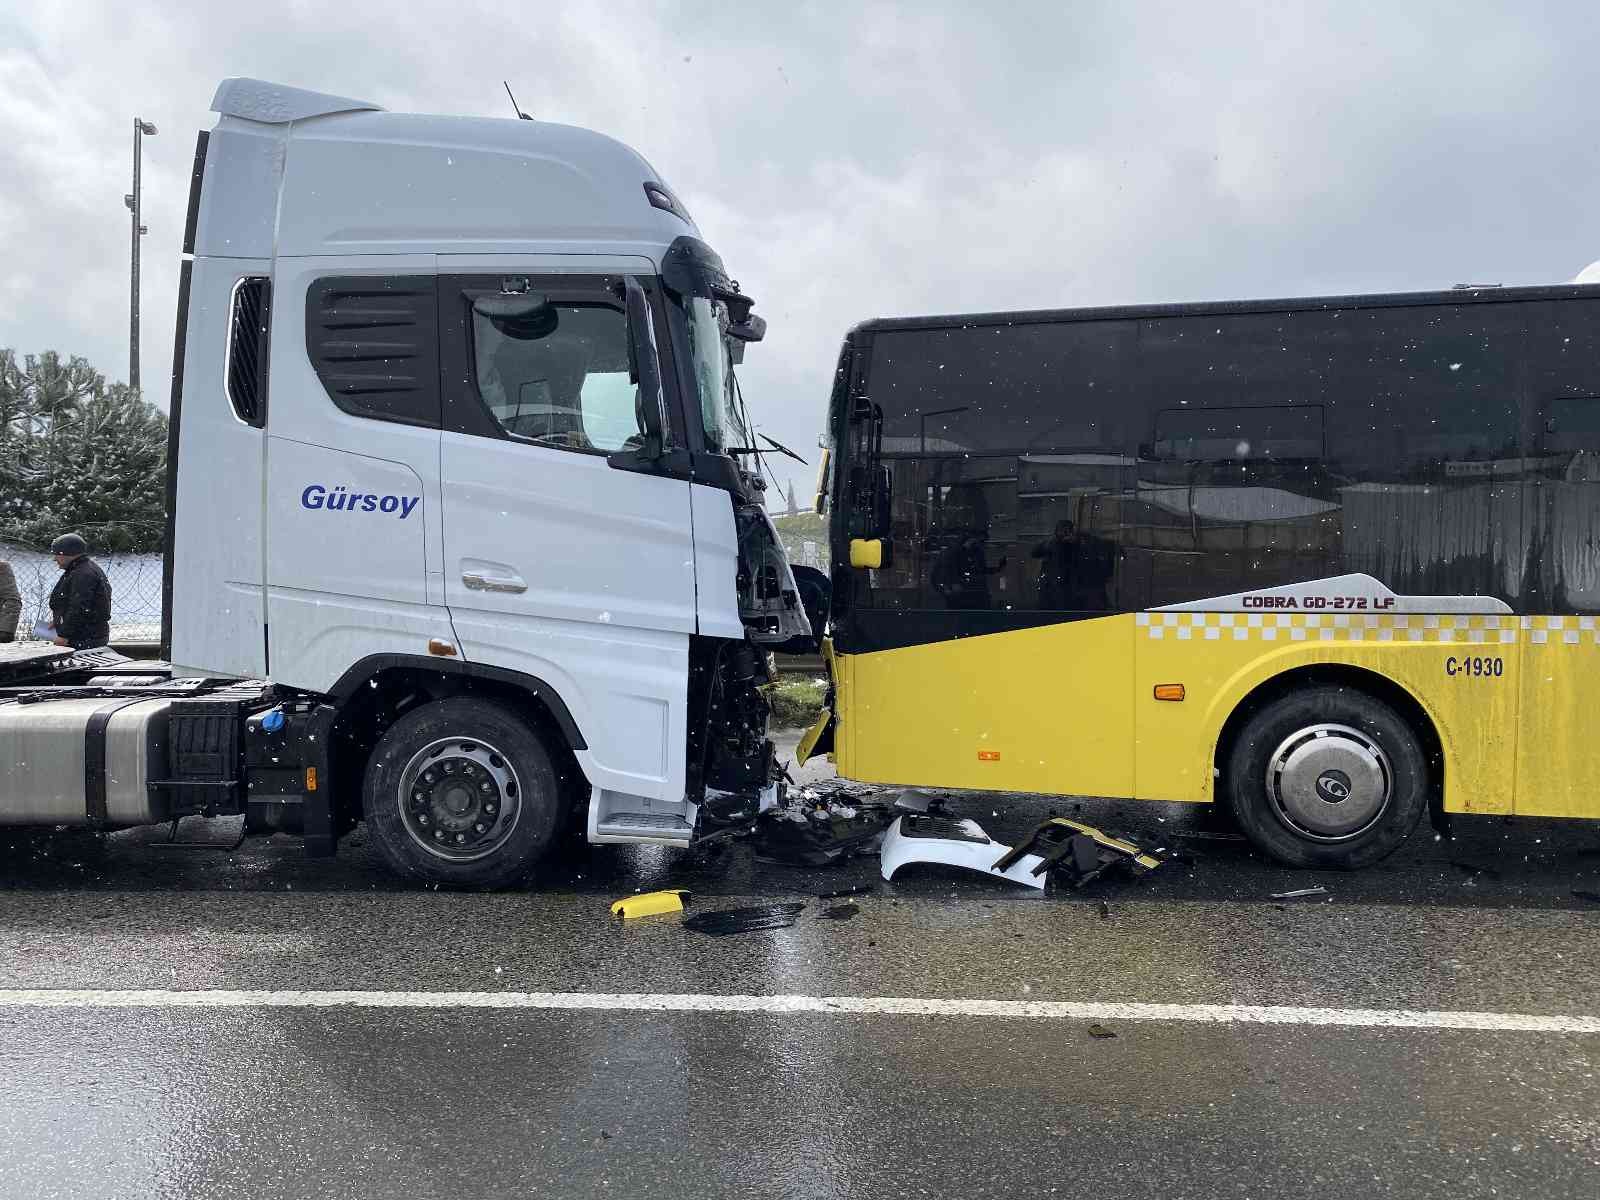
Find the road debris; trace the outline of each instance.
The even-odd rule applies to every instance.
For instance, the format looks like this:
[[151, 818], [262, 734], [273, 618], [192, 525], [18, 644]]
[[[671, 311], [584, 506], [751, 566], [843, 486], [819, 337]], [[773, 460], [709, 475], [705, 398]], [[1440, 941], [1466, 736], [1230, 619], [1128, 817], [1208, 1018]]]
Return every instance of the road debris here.
[[1137, 844], [1069, 818], [1053, 817], [1043, 822], [1014, 847], [995, 842], [975, 821], [908, 812], [895, 820], [884, 837], [880, 858], [880, 872], [887, 881], [903, 866], [913, 863], [935, 863], [977, 871], [1043, 891], [1052, 875], [1075, 888], [1083, 886], [1114, 866], [1142, 875], [1168, 860], [1163, 852], [1146, 850]]
[[792, 926], [805, 907], [804, 903], [786, 903], [773, 905], [706, 911], [687, 918], [682, 923], [682, 927], [713, 936], [720, 936]]
[[873, 884], [861, 884], [818, 893], [816, 899], [823, 900], [840, 899], [860, 895], [870, 894], [873, 890]]
[[1043, 862], [1038, 856], [1025, 854], [1016, 858], [1004, 869], [997, 864], [1013, 855], [1012, 847], [994, 842], [975, 821], [914, 813], [907, 813], [896, 818], [884, 836], [880, 856], [880, 874], [888, 881], [905, 865], [922, 863], [948, 865], [976, 871], [1042, 891], [1046, 881], [1045, 872], [1034, 870]]
[[1037, 826], [1022, 842], [995, 863], [996, 869], [1004, 870], [1014, 861], [1027, 856], [1037, 856], [1040, 864], [1032, 869], [1042, 877], [1053, 871], [1073, 888], [1081, 888], [1112, 868], [1127, 869], [1137, 877], [1162, 865], [1169, 857], [1163, 850], [1150, 851], [1127, 839], [1114, 836], [1074, 819], [1051, 817]]
[[808, 788], [791, 793], [784, 804], [762, 813], [753, 835], [756, 860], [775, 864], [813, 867], [833, 865], [853, 855], [877, 850], [885, 829], [895, 817], [893, 806], [838, 788]]
[[1327, 888], [1323, 886], [1305, 888], [1272, 894], [1270, 898], [1276, 900], [1282, 900], [1330, 894]]
[[917, 789], [909, 789], [899, 793], [894, 800], [894, 807], [900, 810], [925, 814], [941, 808], [944, 802], [943, 797], [935, 796]]
[[846, 903], [829, 907], [820, 914], [820, 919], [829, 919], [839, 921], [849, 920], [860, 914], [860, 906], [853, 902]]
[[625, 897], [616, 901], [609, 907], [612, 915], [625, 919], [632, 919], [672, 912], [682, 912], [691, 894], [687, 889], [667, 889]]
[[1116, 1033], [1099, 1022], [1088, 1025], [1088, 1031], [1091, 1037], [1098, 1039], [1112, 1039], [1117, 1037]]

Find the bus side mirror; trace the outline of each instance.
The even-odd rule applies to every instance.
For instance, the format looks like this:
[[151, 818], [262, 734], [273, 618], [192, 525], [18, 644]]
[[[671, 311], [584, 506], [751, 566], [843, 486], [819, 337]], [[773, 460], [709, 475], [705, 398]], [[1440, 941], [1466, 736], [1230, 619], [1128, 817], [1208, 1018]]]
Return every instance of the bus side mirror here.
[[654, 460], [662, 456], [665, 444], [665, 402], [659, 356], [656, 345], [653, 320], [648, 298], [642, 287], [632, 276], [625, 279], [625, 296], [630, 358], [630, 381], [637, 385], [639, 398], [639, 417], [645, 434], [641, 457]]

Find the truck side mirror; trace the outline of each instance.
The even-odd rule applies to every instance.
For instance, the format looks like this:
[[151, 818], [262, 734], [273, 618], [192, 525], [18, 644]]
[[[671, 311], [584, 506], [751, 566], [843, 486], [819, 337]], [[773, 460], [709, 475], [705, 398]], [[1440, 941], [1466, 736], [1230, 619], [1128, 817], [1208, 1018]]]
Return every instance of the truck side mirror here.
[[637, 385], [639, 397], [639, 414], [645, 436], [642, 458], [660, 459], [665, 447], [665, 402], [660, 363], [655, 338], [653, 320], [648, 298], [642, 287], [632, 276], [625, 279], [625, 295], [630, 353], [630, 381]]

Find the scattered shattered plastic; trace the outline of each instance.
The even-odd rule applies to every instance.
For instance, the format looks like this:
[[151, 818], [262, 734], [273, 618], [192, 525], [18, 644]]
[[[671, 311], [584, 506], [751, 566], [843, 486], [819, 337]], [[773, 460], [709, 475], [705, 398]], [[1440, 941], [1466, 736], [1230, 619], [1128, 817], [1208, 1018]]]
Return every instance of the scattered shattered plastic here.
[[909, 789], [899, 793], [894, 800], [895, 807], [902, 810], [920, 813], [928, 813], [943, 807], [943, 798], [915, 789]]
[[1011, 851], [994, 864], [1001, 870], [1028, 854], [1037, 855], [1041, 861], [1032, 870], [1036, 873], [1050, 873], [1058, 881], [1079, 889], [1112, 869], [1126, 870], [1137, 878], [1176, 858], [1164, 847], [1149, 849], [1129, 838], [1115, 835], [1070, 818], [1053, 817], [1041, 823]]
[[773, 905], [708, 911], [686, 918], [682, 923], [682, 927], [713, 936], [720, 936], [792, 926], [805, 907], [804, 903], [787, 903]]
[[686, 889], [669, 889], [634, 895], [617, 900], [610, 907], [611, 914], [624, 919], [634, 919], [646, 916], [682, 911], [691, 894]]
[[875, 852], [896, 812], [890, 805], [870, 799], [861, 789], [831, 786], [824, 788], [804, 788], [791, 793], [784, 804], [762, 813], [753, 835], [756, 860], [778, 864], [815, 867], [833, 865], [853, 855]]
[[1306, 888], [1271, 894], [1271, 898], [1275, 900], [1281, 900], [1329, 894], [1328, 889], [1322, 886]]
[[873, 885], [869, 884], [861, 884], [823, 892], [817, 894], [817, 898], [821, 900], [839, 899], [872, 893]]

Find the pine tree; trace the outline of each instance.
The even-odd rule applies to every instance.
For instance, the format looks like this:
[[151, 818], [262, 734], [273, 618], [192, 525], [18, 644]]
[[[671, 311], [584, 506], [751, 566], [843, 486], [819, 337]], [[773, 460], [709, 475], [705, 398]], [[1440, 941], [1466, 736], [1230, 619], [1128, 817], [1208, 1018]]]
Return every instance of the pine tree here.
[[42, 545], [67, 528], [82, 531], [95, 551], [160, 550], [164, 533], [166, 417], [123, 384], [110, 384], [81, 357], [63, 360], [54, 352], [26, 356], [19, 367], [14, 352], [0, 349], [0, 539]]

